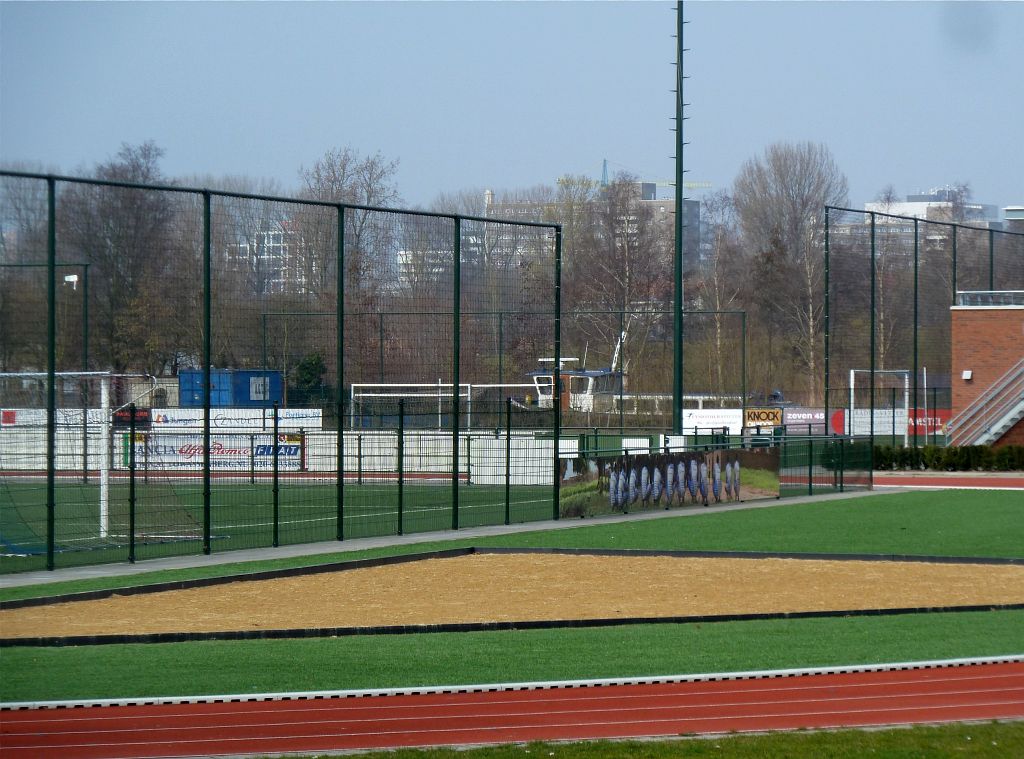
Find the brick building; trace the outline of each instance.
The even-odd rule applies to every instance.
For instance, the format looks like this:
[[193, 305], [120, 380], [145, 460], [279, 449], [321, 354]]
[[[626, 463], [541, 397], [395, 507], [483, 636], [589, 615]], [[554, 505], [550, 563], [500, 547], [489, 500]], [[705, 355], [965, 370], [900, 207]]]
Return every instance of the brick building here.
[[952, 403], [951, 442], [957, 444], [990, 443], [994, 445], [1024, 445], [1024, 292], [958, 293], [958, 304], [952, 308]]

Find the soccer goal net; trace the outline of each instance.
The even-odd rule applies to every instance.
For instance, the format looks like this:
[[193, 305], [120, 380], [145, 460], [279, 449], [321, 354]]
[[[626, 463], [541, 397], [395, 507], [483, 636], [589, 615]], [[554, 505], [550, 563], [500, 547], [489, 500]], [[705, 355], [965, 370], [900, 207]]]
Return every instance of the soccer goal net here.
[[[392, 429], [397, 427], [401, 401], [405, 427], [447, 429], [453, 425], [452, 403], [455, 393], [453, 384], [439, 381], [434, 383], [353, 383], [350, 392], [349, 423], [350, 429]], [[481, 384], [461, 383], [458, 387], [458, 424], [464, 430], [497, 428], [503, 426], [504, 405], [506, 398], [511, 397], [521, 409], [526, 399], [535, 389], [534, 384]]]
[[[59, 372], [54, 375], [53, 457], [50, 461], [49, 384], [47, 373], [0, 373], [0, 550], [7, 555], [39, 555], [47, 551], [49, 512], [49, 472], [53, 471], [53, 543], [56, 551], [94, 550], [129, 543], [128, 459], [133, 445], [145, 445], [146, 427], [140, 423], [135, 442], [129, 439], [131, 423], [126, 414], [132, 404], [147, 408], [155, 383], [148, 376], [97, 372]], [[191, 511], [179, 501], [146, 502], [146, 490], [139, 488], [135, 516], [135, 537], [138, 542], [198, 534], [198, 525]]]
[[849, 417], [847, 421], [847, 433], [854, 436], [890, 437], [894, 445], [899, 441], [905, 446], [909, 444], [910, 371], [905, 369], [889, 370], [851, 369], [849, 377]]

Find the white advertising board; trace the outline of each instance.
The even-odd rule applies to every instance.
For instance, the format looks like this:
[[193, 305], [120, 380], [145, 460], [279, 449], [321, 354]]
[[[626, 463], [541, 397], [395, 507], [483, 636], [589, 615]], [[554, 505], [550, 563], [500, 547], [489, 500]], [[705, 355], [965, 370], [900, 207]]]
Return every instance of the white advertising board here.
[[[273, 429], [273, 409], [237, 409], [215, 408], [211, 410], [211, 429], [229, 431], [265, 431]], [[153, 408], [151, 412], [152, 430], [203, 430], [203, 408]], [[289, 431], [322, 429], [322, 409], [285, 408], [278, 410], [278, 429]], [[0, 412], [0, 426], [45, 426], [47, 421], [47, 409], [24, 409], [2, 408]], [[82, 409], [56, 409], [56, 426], [80, 426], [82, 422]], [[88, 409], [88, 420], [90, 425], [102, 423], [102, 409]]]
[[[264, 431], [273, 429], [273, 409], [240, 409], [212, 408], [210, 421], [211, 429], [230, 431], [243, 430]], [[201, 430], [203, 426], [203, 408], [154, 408], [151, 413], [152, 429], [156, 431], [163, 429], [184, 429]], [[322, 430], [322, 409], [283, 408], [278, 410], [278, 430]]]
[[742, 409], [682, 409], [683, 420], [682, 425], [684, 434], [693, 434], [694, 427], [699, 428], [701, 433], [707, 432], [707, 428], [728, 428], [729, 434], [740, 434], [743, 421], [743, 414]]
[[[136, 467], [152, 470], [202, 470], [204, 455], [202, 436], [194, 434], [137, 434], [135, 444]], [[272, 435], [260, 434], [218, 434], [210, 436], [210, 467], [216, 471], [272, 471], [274, 448]], [[301, 468], [302, 460], [301, 436], [294, 434], [278, 434], [278, 468], [282, 471], [296, 471]], [[124, 445], [119, 468], [127, 468], [127, 435], [123, 434]]]

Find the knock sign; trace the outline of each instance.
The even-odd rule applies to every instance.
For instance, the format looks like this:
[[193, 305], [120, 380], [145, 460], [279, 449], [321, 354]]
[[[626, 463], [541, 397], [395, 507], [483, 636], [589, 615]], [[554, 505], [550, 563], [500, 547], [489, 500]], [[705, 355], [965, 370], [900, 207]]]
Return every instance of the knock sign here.
[[746, 408], [744, 416], [744, 427], [775, 427], [783, 425], [783, 410], [780, 408]]

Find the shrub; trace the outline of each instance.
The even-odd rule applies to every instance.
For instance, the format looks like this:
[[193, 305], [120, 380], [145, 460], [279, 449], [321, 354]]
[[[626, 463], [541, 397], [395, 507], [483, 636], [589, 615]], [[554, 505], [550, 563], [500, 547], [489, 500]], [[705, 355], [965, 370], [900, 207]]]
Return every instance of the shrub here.
[[927, 445], [922, 450], [922, 463], [926, 469], [935, 470], [940, 469], [944, 449], [938, 446], [932, 445]]
[[893, 467], [893, 450], [892, 446], [887, 445], [875, 446], [874, 457], [874, 465], [876, 470], [891, 470]]
[[1024, 471], [1024, 446], [1013, 445], [996, 448], [987, 445], [977, 446], [943, 447], [927, 445], [919, 449], [878, 445], [874, 450], [876, 470], [898, 470], [925, 469], [941, 471]]

